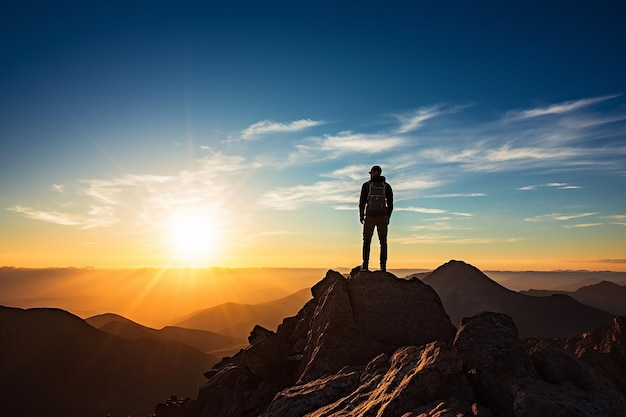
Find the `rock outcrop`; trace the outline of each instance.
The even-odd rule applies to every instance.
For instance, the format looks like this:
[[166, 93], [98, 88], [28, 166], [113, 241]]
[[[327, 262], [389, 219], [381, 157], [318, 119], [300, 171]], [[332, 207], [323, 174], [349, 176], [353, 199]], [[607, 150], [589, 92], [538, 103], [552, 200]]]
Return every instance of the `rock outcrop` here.
[[418, 280], [403, 280], [385, 272], [357, 272], [347, 278], [334, 271], [328, 271], [326, 277], [312, 288], [313, 297], [296, 316], [285, 319], [275, 332], [256, 326], [249, 337], [250, 345], [231, 358], [225, 358], [204, 375], [209, 379], [200, 390], [198, 398], [178, 406], [178, 414], [171, 406], [167, 411], [167, 417], [353, 417], [493, 416], [497, 417], [548, 416], [625, 416], [626, 412], [623, 384], [626, 367], [624, 351], [623, 318], [617, 318], [606, 326], [579, 338], [522, 340], [511, 317], [501, 313], [485, 312], [463, 319], [458, 330], [451, 324], [439, 298], [432, 288]]

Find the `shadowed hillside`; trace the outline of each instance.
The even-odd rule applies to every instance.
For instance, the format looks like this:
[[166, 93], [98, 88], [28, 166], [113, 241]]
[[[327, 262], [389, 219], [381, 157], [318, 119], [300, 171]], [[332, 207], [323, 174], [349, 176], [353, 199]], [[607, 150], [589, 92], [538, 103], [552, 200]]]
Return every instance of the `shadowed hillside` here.
[[257, 324], [270, 329], [275, 329], [281, 322], [283, 318], [293, 315], [301, 308], [303, 304], [311, 298], [309, 289], [304, 289], [284, 298], [260, 304], [249, 304], [227, 303], [194, 313], [178, 321], [174, 326], [192, 329], [200, 329], [234, 337], [241, 341], [245, 341], [251, 330]]
[[67, 417], [102, 417], [109, 413], [113, 415], [146, 415], [150, 413], [155, 403], [173, 394], [193, 396], [202, 382], [202, 372], [211, 364], [208, 356], [182, 343], [157, 341], [151, 338], [144, 338], [132, 342], [103, 332], [94, 328], [81, 319], [65, 311], [56, 309], [35, 309], [25, 310], [0, 306], [0, 373], [3, 382], [0, 397], [2, 415], [14, 417], [62, 416]]
[[[172, 341], [184, 343], [202, 352], [209, 353], [216, 351], [221, 351], [229, 347], [237, 346], [237, 351], [241, 346], [241, 340], [236, 338], [223, 335], [208, 331], [189, 329], [171, 326], [165, 327], [159, 330], [140, 325], [119, 315], [109, 313], [91, 317], [85, 320], [89, 324], [107, 333], [122, 337], [128, 340], [137, 340], [146, 337], [152, 338], [163, 341]], [[211, 360], [217, 362], [218, 358], [211, 358]]]
[[440, 297], [453, 323], [458, 325], [462, 319], [484, 311], [504, 313], [512, 317], [522, 337], [546, 337], [569, 336], [591, 329], [611, 319], [614, 315], [581, 303], [566, 295], [557, 294], [546, 297], [533, 297], [512, 291], [498, 284], [476, 268], [461, 261], [450, 261], [437, 269], [423, 279], [425, 283], [433, 287]]
[[523, 291], [522, 294], [541, 297], [545, 297], [555, 294], [565, 294], [582, 303], [608, 312], [617, 315], [626, 315], [626, 287], [607, 281], [603, 281], [595, 284], [584, 286], [573, 292], [562, 291], [536, 290]]

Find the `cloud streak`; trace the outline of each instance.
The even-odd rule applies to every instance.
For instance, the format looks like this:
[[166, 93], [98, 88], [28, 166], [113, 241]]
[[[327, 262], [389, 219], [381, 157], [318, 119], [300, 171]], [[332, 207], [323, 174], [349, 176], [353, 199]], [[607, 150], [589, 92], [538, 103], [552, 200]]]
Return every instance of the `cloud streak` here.
[[441, 104], [428, 107], [422, 107], [400, 115], [395, 115], [395, 117], [398, 121], [400, 125], [396, 128], [395, 132], [401, 134], [412, 132], [423, 127], [426, 121], [441, 116], [457, 112], [469, 106], [461, 106], [447, 107]]
[[566, 221], [586, 217], [593, 216], [599, 214], [596, 212], [590, 212], [586, 213], [564, 214], [556, 213], [525, 218], [524, 220], [530, 222], [538, 222], [547, 220], [560, 221]]
[[241, 131], [240, 139], [247, 140], [257, 139], [261, 136], [274, 133], [295, 132], [300, 131], [323, 124], [323, 122], [310, 119], [301, 119], [287, 123], [277, 122], [266, 120], [260, 121], [253, 124], [247, 128]]
[[579, 186], [571, 185], [567, 183], [543, 183], [545, 184], [531, 185], [525, 186], [517, 188], [518, 190], [525, 191], [529, 191], [536, 190], [540, 188], [552, 188], [561, 190], [574, 189], [580, 189], [583, 187]]
[[543, 107], [508, 113], [511, 119], [526, 119], [550, 115], [559, 115], [573, 112], [589, 106], [619, 97], [622, 94], [615, 94], [613, 95], [609, 95], [598, 97], [569, 101], [568, 101]]

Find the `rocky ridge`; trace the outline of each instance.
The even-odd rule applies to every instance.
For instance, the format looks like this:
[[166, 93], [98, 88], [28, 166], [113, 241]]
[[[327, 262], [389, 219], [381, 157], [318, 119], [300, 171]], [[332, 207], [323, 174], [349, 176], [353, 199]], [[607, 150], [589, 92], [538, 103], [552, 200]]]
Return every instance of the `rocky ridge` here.
[[250, 345], [231, 358], [225, 358], [204, 375], [209, 379], [200, 389], [197, 399], [183, 403], [161, 403], [156, 410], [157, 417], [307, 417], [372, 416], [386, 417], [449, 416], [624, 416], [626, 412], [624, 377], [626, 370], [623, 329], [626, 318], [618, 317], [605, 326], [578, 339], [521, 339], [512, 318], [502, 313], [483, 312], [462, 320], [458, 329], [453, 326], [436, 292], [418, 279], [404, 280], [385, 272], [356, 272], [347, 277], [329, 270], [325, 278], [312, 288], [313, 298], [293, 317], [286, 318], [275, 332], [256, 326], [250, 334]]

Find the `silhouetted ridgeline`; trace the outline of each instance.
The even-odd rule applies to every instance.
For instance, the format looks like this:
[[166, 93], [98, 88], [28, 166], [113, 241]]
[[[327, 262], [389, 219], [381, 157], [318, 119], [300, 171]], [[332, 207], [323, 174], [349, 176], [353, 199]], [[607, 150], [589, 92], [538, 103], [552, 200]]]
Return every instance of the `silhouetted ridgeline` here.
[[74, 315], [59, 309], [35, 309], [25, 310], [0, 306], [0, 377], [2, 381], [0, 392], [0, 414], [9, 417], [102, 417], [109, 413], [114, 416], [145, 415], [150, 413], [155, 403], [175, 392], [192, 397], [203, 380], [201, 372], [213, 363], [207, 355], [181, 343], [159, 341], [151, 338], [143, 338], [132, 342], [100, 331]]
[[593, 284], [584, 286], [574, 291], [529, 290], [520, 292], [523, 294], [541, 297], [545, 297], [557, 294], [565, 294], [582, 303], [608, 312], [617, 315], [626, 315], [626, 287], [609, 281], [603, 281]]
[[[241, 345], [243, 341], [238, 338], [228, 336], [208, 331], [171, 326], [165, 327], [159, 330], [143, 326], [121, 316], [114, 314], [108, 313], [87, 318], [86, 322], [93, 326], [107, 333], [118, 336], [131, 341], [139, 340], [143, 338], [151, 338], [163, 341], [172, 341], [186, 344], [202, 352], [209, 353], [223, 350], [225, 347]], [[210, 357], [210, 360], [217, 362], [220, 357]]]
[[566, 295], [556, 294], [546, 297], [533, 297], [509, 290], [488, 277], [478, 269], [461, 261], [451, 261], [441, 266], [425, 277], [423, 281], [434, 289], [440, 297], [454, 325], [458, 325], [462, 319], [484, 311], [500, 312], [512, 317], [522, 337], [544, 337], [571, 336], [608, 322], [614, 315], [581, 303]]
[[[250, 334], [248, 347], [231, 358], [225, 358], [205, 374], [207, 380], [196, 399], [185, 403], [163, 402], [156, 409], [157, 417], [296, 417], [349, 416], [410, 417], [439, 415], [515, 417], [570, 416], [626, 416], [626, 364], [624, 327], [626, 318], [607, 316], [601, 327], [570, 338], [521, 340], [512, 317], [498, 312], [483, 312], [462, 319], [457, 330], [450, 320], [437, 293], [417, 278], [406, 280], [384, 272], [356, 272], [348, 278], [329, 270], [325, 278], [312, 288], [313, 298], [293, 317], [286, 318], [275, 332], [256, 326]], [[448, 284], [454, 281], [473, 299], [477, 288], [496, 298], [503, 294], [516, 304], [516, 297], [505, 292], [473, 267], [462, 262], [452, 261], [430, 274], [430, 280]], [[525, 306], [544, 308], [543, 314], [554, 314], [547, 300]], [[552, 300], [561, 308], [569, 307], [574, 300], [562, 303], [562, 296]], [[558, 323], [567, 326], [568, 333], [574, 326], [562, 318]], [[548, 329], [537, 322], [540, 334]]]

